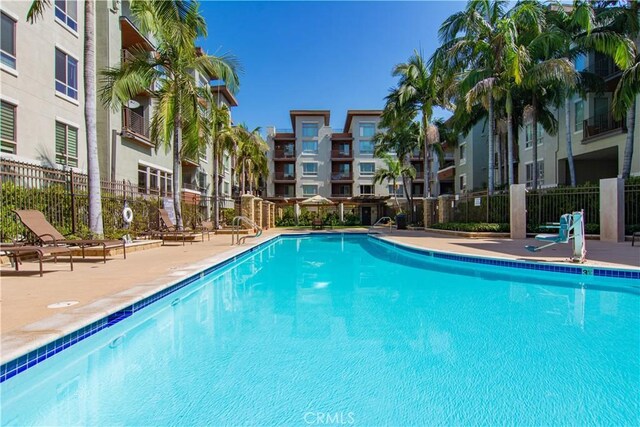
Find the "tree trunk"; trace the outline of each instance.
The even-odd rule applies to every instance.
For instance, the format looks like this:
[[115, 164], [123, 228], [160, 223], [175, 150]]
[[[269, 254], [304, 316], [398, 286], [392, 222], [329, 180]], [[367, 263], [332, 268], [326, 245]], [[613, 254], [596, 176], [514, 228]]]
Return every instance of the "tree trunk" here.
[[[411, 212], [411, 218], [412, 222], [415, 222], [415, 216], [413, 212], [413, 199], [412, 195], [409, 190], [407, 184], [407, 176], [403, 174], [402, 177], [403, 184], [405, 197], [407, 200], [409, 208]], [[412, 181], [410, 180], [408, 185], [412, 185]]]
[[242, 160], [241, 180], [241, 188], [243, 196], [245, 193], [246, 195], [246, 186], [245, 165], [245, 159]]
[[394, 198], [396, 206], [398, 210], [399, 213], [401, 210], [398, 200], [397, 195], [397, 182], [395, 178], [393, 180], [393, 184]]
[[220, 228], [219, 214], [220, 210], [219, 197], [220, 197], [219, 168], [219, 158], [222, 156], [219, 156], [218, 149], [216, 146], [216, 142], [214, 140], [213, 155], [213, 159], [212, 159], [214, 167], [213, 170], [213, 196], [214, 198], [213, 202], [214, 220], [214, 227], [216, 230]]
[[494, 144], [495, 127], [494, 116], [494, 99], [492, 93], [489, 96], [489, 107], [488, 111], [489, 117], [489, 132], [488, 143], [489, 145], [488, 150], [489, 154], [488, 159], [488, 194], [492, 195], [494, 191], [494, 163], [495, 165]]
[[513, 185], [515, 183], [514, 162], [514, 143], [513, 120], [512, 113], [510, 110], [507, 114], [507, 159], [508, 181], [509, 185]]
[[634, 142], [635, 124], [636, 101], [634, 98], [634, 101], [629, 109], [627, 113], [627, 133], [624, 154], [623, 169], [622, 174], [622, 178], [626, 180], [630, 177], [631, 167], [634, 147], [633, 146]]
[[422, 118], [422, 123], [424, 135], [424, 190], [427, 197], [431, 197], [431, 190], [430, 179], [431, 171], [430, 154], [430, 150], [428, 138], [428, 122], [426, 114], [423, 111]]
[[532, 97], [532, 146], [533, 168], [533, 181], [532, 188], [534, 191], [538, 189], [539, 165], [538, 164], [538, 151], [537, 142], [538, 138], [537, 123], [537, 114], [536, 97], [535, 92]]
[[497, 167], [498, 173], [497, 177], [498, 185], [501, 186], [504, 184], [503, 175], [503, 161], [501, 153], [502, 153], [502, 134], [498, 133], [496, 141], [497, 161]]
[[85, 101], [84, 106], [86, 133], [87, 154], [88, 188], [89, 230], [94, 237], [102, 238], [104, 234], [103, 226], [99, 162], [98, 153], [96, 107], [96, 68], [95, 45], [95, 4], [94, 0], [85, 1], [84, 57], [84, 64], [83, 71], [84, 77]]
[[570, 178], [570, 185], [575, 188], [576, 185], [576, 180], [574, 162], [572, 150], [571, 124], [570, 103], [570, 97], [568, 93], [565, 97], [565, 111], [566, 133], [566, 143], [567, 161], [569, 170]]
[[176, 225], [179, 230], [183, 230], [183, 224], [181, 208], [181, 185], [180, 187], [181, 177], [181, 120], [179, 112], [174, 119], [174, 130], [173, 134], [174, 138], [173, 145], [173, 191], [174, 209], [176, 220]]

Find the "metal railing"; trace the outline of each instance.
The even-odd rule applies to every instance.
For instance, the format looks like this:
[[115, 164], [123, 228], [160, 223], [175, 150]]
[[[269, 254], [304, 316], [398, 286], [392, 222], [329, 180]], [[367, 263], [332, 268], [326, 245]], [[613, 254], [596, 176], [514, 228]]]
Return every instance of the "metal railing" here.
[[291, 158], [295, 158], [295, 150], [293, 149], [289, 150], [285, 149], [275, 149], [274, 152], [274, 158], [277, 159], [285, 158], [287, 159]]
[[387, 228], [391, 230], [393, 226], [393, 221], [391, 217], [387, 216], [382, 216], [384, 217], [379, 218], [375, 223], [368, 228], [368, 233], [371, 233], [374, 228], [376, 227], [383, 226], [383, 228]]
[[617, 67], [614, 61], [611, 57], [602, 55], [596, 55], [595, 60], [591, 63], [589, 67], [589, 71], [605, 79], [611, 78], [619, 74], [621, 74], [621, 70]]
[[295, 180], [296, 178], [295, 173], [281, 172], [275, 172], [274, 177], [275, 180]]
[[347, 151], [343, 150], [332, 150], [331, 153], [331, 157], [334, 158], [349, 158], [353, 157], [352, 151], [350, 150]]
[[508, 193], [497, 193], [489, 196], [485, 190], [480, 192], [466, 193], [457, 196], [458, 198], [454, 201], [453, 218], [453, 222], [471, 223], [475, 222], [498, 223], [508, 223], [510, 215], [509, 208], [509, 197]]
[[128, 131], [135, 134], [135, 135], [143, 138], [148, 141], [150, 137], [149, 127], [144, 115], [140, 115], [140, 114], [127, 107], [123, 107], [123, 128]]
[[351, 172], [333, 172], [331, 176], [331, 179], [335, 181], [344, 180], [352, 180], [353, 178], [353, 173]]
[[553, 188], [535, 191], [531, 191], [526, 194], [527, 224], [529, 229], [535, 229], [544, 224], [551, 222], [557, 222], [562, 214], [582, 210], [584, 210], [584, 219], [586, 224], [599, 224], [600, 220], [599, 191], [599, 186], [592, 186], [590, 187], [562, 188]]
[[[232, 221], [232, 241], [231, 245], [237, 244], [238, 245], [245, 243], [247, 238], [256, 238], [261, 236], [263, 231], [261, 227], [249, 218], [245, 216], [235, 216]], [[240, 227], [243, 222], [248, 225], [256, 231], [255, 235], [247, 236], [240, 237]]]
[[594, 137], [600, 134], [617, 130], [626, 131], [626, 120], [624, 117], [618, 120], [610, 113], [597, 115], [583, 121], [583, 139], [586, 139]]

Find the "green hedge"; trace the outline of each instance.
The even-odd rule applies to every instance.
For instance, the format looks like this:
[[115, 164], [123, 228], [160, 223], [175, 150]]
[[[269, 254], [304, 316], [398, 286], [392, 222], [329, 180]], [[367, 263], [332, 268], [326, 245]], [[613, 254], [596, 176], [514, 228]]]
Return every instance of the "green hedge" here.
[[[297, 221], [296, 221], [294, 209], [292, 206], [283, 207], [282, 217], [276, 219], [275, 223], [277, 227], [310, 226], [315, 218], [317, 214], [306, 209], [307, 208], [302, 208]], [[360, 218], [354, 214], [344, 214], [344, 221], [340, 221], [337, 212], [324, 212], [322, 215], [322, 221], [324, 225], [335, 226], [357, 226], [361, 225]]]
[[509, 232], [509, 224], [505, 223], [466, 223], [450, 222], [448, 223], [440, 223], [431, 225], [430, 228], [436, 229], [453, 231], [474, 232]]

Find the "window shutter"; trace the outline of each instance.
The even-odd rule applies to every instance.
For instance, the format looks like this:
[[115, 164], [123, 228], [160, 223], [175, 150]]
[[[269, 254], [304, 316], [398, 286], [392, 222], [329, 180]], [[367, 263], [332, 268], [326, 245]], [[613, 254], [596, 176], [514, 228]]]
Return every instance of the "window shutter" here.
[[69, 166], [77, 167], [77, 159], [78, 155], [77, 148], [77, 137], [78, 131], [76, 128], [68, 127], [67, 138], [67, 150], [68, 162]]
[[7, 102], [1, 102], [1, 111], [0, 120], [1, 136], [2, 140], [11, 141], [15, 141], [15, 107]]
[[67, 126], [56, 121], [55, 141], [56, 163], [63, 165], [66, 165], [66, 130]]

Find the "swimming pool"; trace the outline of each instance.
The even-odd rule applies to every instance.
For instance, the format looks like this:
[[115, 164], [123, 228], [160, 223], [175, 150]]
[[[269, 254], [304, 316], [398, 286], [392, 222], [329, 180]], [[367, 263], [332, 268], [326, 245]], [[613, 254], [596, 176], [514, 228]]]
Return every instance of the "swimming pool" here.
[[459, 261], [408, 251], [367, 235], [332, 235], [278, 238], [236, 261], [216, 270], [2, 383], [2, 425], [285, 425], [566, 424], [638, 425], [640, 421], [640, 288], [638, 279], [623, 279], [512, 268]]

